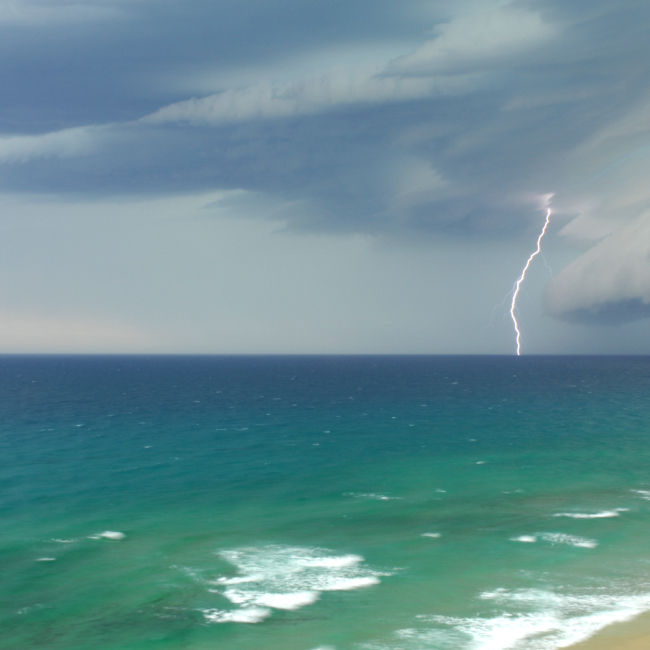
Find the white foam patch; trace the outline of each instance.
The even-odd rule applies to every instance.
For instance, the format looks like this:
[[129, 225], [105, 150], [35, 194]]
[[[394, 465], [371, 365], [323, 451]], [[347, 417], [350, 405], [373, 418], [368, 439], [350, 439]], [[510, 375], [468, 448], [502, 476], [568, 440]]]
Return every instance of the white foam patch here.
[[435, 538], [440, 538], [442, 534], [438, 533], [424, 533], [420, 536], [424, 537]]
[[123, 540], [127, 536], [123, 533], [118, 531], [104, 531], [104, 532], [89, 536], [89, 539], [101, 539], [103, 538], [115, 540]]
[[36, 560], [34, 561], [41, 562], [49, 562], [57, 560], [55, 559], [57, 558], [45, 557], [41, 557], [43, 558], [39, 558]]
[[629, 509], [619, 509], [608, 511], [604, 511], [596, 513], [558, 513], [553, 515], [553, 517], [565, 517], [579, 519], [589, 519], [612, 518], [620, 516], [620, 512], [626, 511]]
[[63, 539], [53, 538], [51, 541], [53, 542], [67, 544], [72, 543], [76, 541], [75, 539]]
[[350, 554], [337, 556], [324, 549], [272, 545], [263, 547], [245, 548], [221, 552], [220, 556], [236, 568], [240, 575], [219, 577], [209, 582], [213, 588], [209, 591], [222, 595], [239, 608], [232, 610], [207, 610], [203, 612], [207, 621], [219, 623], [232, 622], [257, 623], [268, 617], [273, 609], [291, 611], [313, 604], [320, 598], [322, 592], [355, 590], [379, 584], [381, 576], [390, 574], [378, 572], [364, 566], [362, 556]]
[[650, 491], [642, 490], [632, 490], [632, 492], [634, 492], [642, 496], [641, 497], [641, 498], [646, 500], [650, 500]]
[[517, 537], [511, 538], [512, 541], [527, 543], [535, 543], [539, 539], [554, 544], [564, 544], [576, 547], [585, 548], [597, 548], [598, 541], [586, 538], [562, 533], [536, 533], [533, 535], [524, 535]]
[[271, 610], [266, 608], [256, 607], [244, 608], [232, 611], [214, 609], [212, 610], [201, 610], [205, 617], [206, 621], [216, 623], [225, 623], [229, 622], [254, 624], [262, 621], [271, 615]]
[[492, 615], [461, 618], [441, 616], [417, 616], [421, 624], [433, 624], [430, 628], [411, 628], [397, 631], [398, 644], [364, 644], [366, 648], [391, 648], [403, 650], [421, 650], [426, 647], [438, 650], [555, 650], [587, 640], [604, 627], [616, 623], [628, 621], [650, 608], [650, 593], [638, 594], [604, 594], [600, 593], [564, 594], [541, 590], [513, 590], [500, 589], [481, 594], [480, 598], [496, 606]]
[[381, 500], [385, 501], [392, 500], [403, 500], [403, 497], [396, 497], [373, 493], [350, 493], [347, 495], [357, 498], [366, 498], [376, 500]]
[[541, 533], [537, 535], [543, 540], [555, 544], [564, 544], [576, 547], [585, 548], [595, 548], [598, 546], [598, 542], [587, 538], [561, 533]]
[[314, 604], [319, 598], [321, 593], [314, 591], [307, 591], [288, 594], [267, 594], [260, 596], [257, 600], [258, 604], [276, 609], [289, 610], [296, 610], [307, 605]]

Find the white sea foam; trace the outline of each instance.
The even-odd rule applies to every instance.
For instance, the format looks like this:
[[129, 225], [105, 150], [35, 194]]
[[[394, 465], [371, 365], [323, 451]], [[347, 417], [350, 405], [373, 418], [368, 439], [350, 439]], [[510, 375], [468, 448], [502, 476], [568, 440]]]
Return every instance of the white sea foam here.
[[403, 497], [395, 497], [372, 493], [348, 493], [348, 495], [353, 497], [360, 498], [365, 498], [379, 500], [403, 500]]
[[254, 607], [243, 608], [232, 611], [214, 609], [201, 610], [208, 622], [221, 623], [229, 622], [255, 624], [260, 622], [267, 618], [271, 615], [271, 610], [267, 608]]
[[257, 599], [257, 603], [260, 605], [277, 609], [288, 610], [296, 610], [300, 608], [315, 603], [319, 598], [321, 593], [314, 591], [308, 591], [286, 594], [263, 594]]
[[355, 590], [378, 584], [381, 576], [390, 574], [375, 571], [363, 565], [364, 560], [361, 556], [350, 554], [337, 556], [324, 549], [272, 545], [263, 547], [245, 548], [221, 552], [220, 556], [234, 566], [240, 575], [234, 576], [221, 576], [209, 582], [213, 588], [208, 591], [222, 595], [238, 608], [233, 610], [207, 610], [203, 612], [207, 621], [219, 623], [231, 622], [257, 623], [268, 617], [272, 610], [296, 610], [314, 603], [320, 598], [322, 592]]
[[511, 541], [514, 541], [526, 543], [533, 543], [537, 542], [537, 538], [535, 536], [527, 535], [523, 535], [515, 538], [512, 538]]
[[251, 576], [228, 578], [220, 578], [216, 580], [216, 584], [225, 585], [232, 585], [256, 582], [264, 578], [261, 574], [260, 576]]
[[53, 542], [66, 544], [75, 542], [77, 540], [73, 539], [63, 539], [53, 538], [51, 541]]
[[650, 491], [644, 490], [632, 490], [632, 492], [634, 492], [642, 496], [640, 497], [646, 500], [650, 500]]
[[36, 560], [34, 561], [41, 562], [46, 562], [55, 561], [56, 559], [57, 558], [45, 557], [41, 557], [43, 558], [39, 558]]
[[620, 508], [614, 510], [598, 512], [599, 513], [558, 513], [553, 515], [553, 517], [565, 517], [579, 519], [588, 519], [611, 518], [620, 516], [620, 512], [624, 512], [630, 510], [626, 508]]
[[432, 538], [440, 538], [442, 534], [438, 533], [424, 533], [420, 536]]
[[572, 546], [584, 548], [594, 548], [598, 546], [598, 541], [586, 538], [560, 533], [539, 533], [539, 537], [545, 541], [552, 543], [566, 544]]
[[362, 556], [351, 554], [348, 555], [331, 557], [318, 557], [312, 560], [308, 559], [304, 561], [304, 565], [310, 567], [315, 567], [334, 568], [354, 566], [364, 561]]
[[[650, 593], [634, 594], [608, 594], [596, 593], [566, 594], [534, 589], [522, 590], [499, 589], [481, 594], [479, 599], [496, 604], [493, 615], [459, 618], [431, 615], [418, 616], [419, 627], [400, 630], [395, 633], [396, 642], [363, 644], [367, 650], [421, 650], [426, 647], [438, 650], [555, 650], [584, 641], [606, 626], [631, 619], [650, 608]], [[420, 627], [431, 623], [431, 627]]]
[[101, 539], [103, 538], [115, 540], [122, 540], [127, 536], [123, 533], [118, 531], [104, 531], [104, 532], [89, 536], [90, 539]]

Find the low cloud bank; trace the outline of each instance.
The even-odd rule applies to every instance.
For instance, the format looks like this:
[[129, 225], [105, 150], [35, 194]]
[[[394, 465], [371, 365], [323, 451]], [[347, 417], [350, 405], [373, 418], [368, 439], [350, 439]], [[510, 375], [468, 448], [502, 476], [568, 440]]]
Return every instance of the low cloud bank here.
[[97, 136], [101, 129], [96, 127], [78, 127], [37, 135], [21, 135], [0, 137], [0, 163], [24, 163], [34, 159], [51, 158], [67, 158], [92, 153], [97, 143]]
[[650, 211], [646, 211], [619, 232], [606, 238], [567, 267], [548, 285], [545, 295], [545, 307], [550, 314], [566, 320], [594, 324], [619, 324], [650, 317]]

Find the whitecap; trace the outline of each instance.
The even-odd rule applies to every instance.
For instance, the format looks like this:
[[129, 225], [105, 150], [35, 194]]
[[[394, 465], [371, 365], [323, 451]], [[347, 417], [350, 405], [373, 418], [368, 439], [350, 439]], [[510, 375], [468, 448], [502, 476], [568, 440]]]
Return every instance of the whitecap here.
[[247, 583], [256, 582], [264, 578], [262, 575], [257, 576], [254, 575], [250, 576], [228, 578], [220, 578], [216, 580], [216, 584], [225, 585], [232, 585], [243, 584]]
[[75, 542], [77, 540], [73, 539], [65, 539], [53, 538], [51, 541], [53, 542], [66, 544]]
[[523, 535], [515, 538], [511, 538], [511, 541], [514, 541], [526, 543], [533, 543], [537, 542], [537, 538], [535, 536], [527, 535]]
[[[208, 582], [211, 586], [210, 592], [219, 594], [239, 608], [230, 611], [222, 610], [207, 610], [206, 618], [207, 622], [259, 622], [268, 616], [272, 610], [296, 610], [316, 602], [323, 592], [353, 590], [370, 587], [380, 582], [380, 576], [389, 574], [377, 572], [363, 565], [364, 558], [356, 554], [336, 555], [325, 549], [271, 545], [271, 546], [236, 549], [219, 553], [220, 557], [235, 567], [239, 575], [233, 576], [220, 576]], [[259, 610], [269, 611], [263, 617]]]
[[123, 540], [127, 536], [123, 533], [118, 531], [104, 531], [104, 532], [89, 536], [90, 539], [103, 539], [101, 538], [116, 540]]
[[213, 609], [201, 610], [206, 620], [213, 623], [225, 623], [229, 622], [254, 624], [262, 621], [271, 615], [271, 610], [267, 608], [254, 607], [244, 608], [232, 611]]
[[373, 586], [379, 584], [380, 582], [379, 578], [375, 576], [367, 576], [369, 577], [345, 578], [331, 581], [327, 586], [323, 588], [323, 591], [349, 591]]
[[436, 538], [440, 538], [442, 534], [438, 533], [422, 533], [421, 536], [423, 537]]
[[433, 626], [398, 630], [394, 635], [399, 641], [399, 646], [390, 645], [364, 644], [364, 648], [393, 648], [398, 647], [402, 650], [422, 650], [423, 646], [447, 650], [553, 650], [577, 644], [588, 639], [601, 629], [612, 624], [628, 621], [650, 608], [650, 593], [637, 594], [590, 592], [568, 594], [536, 589], [509, 590], [504, 588], [480, 594], [479, 599], [493, 602], [496, 607], [492, 615], [486, 614], [473, 617], [454, 617], [434, 615], [421, 615], [417, 617], [420, 624]]
[[55, 558], [47, 557], [43, 557], [35, 560], [35, 561], [40, 562], [49, 562], [54, 561], [57, 559]]
[[349, 496], [360, 498], [365, 498], [379, 500], [403, 500], [403, 497], [393, 497], [380, 494], [370, 493], [349, 493]]
[[336, 567], [347, 567], [356, 565], [362, 562], [364, 558], [358, 555], [348, 554], [349, 555], [330, 557], [318, 557], [312, 560], [308, 559], [304, 560], [304, 566], [315, 567], [335, 568]]
[[539, 533], [539, 537], [545, 541], [555, 544], [555, 543], [566, 544], [572, 546], [584, 548], [594, 548], [598, 546], [598, 541], [586, 538], [560, 533]]
[[308, 605], [315, 603], [320, 597], [320, 593], [315, 591], [308, 591], [306, 592], [301, 592], [285, 594], [263, 594], [256, 601], [258, 605], [269, 607], [276, 609], [289, 610], [296, 610]]
[[558, 513], [553, 515], [553, 517], [565, 517], [579, 519], [588, 519], [611, 518], [620, 516], [620, 512], [628, 510], [629, 509], [615, 509], [617, 510], [604, 511], [596, 513]]

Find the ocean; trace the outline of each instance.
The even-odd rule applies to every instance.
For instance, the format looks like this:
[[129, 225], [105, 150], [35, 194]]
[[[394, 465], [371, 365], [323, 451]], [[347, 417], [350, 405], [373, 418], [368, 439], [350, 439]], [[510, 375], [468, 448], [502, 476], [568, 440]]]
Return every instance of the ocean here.
[[220, 356], [170, 357], [0, 356], [0, 509], [0, 649], [91, 650], [551, 650], [584, 640], [612, 622], [629, 620], [650, 606], [650, 357], [365, 356]]

